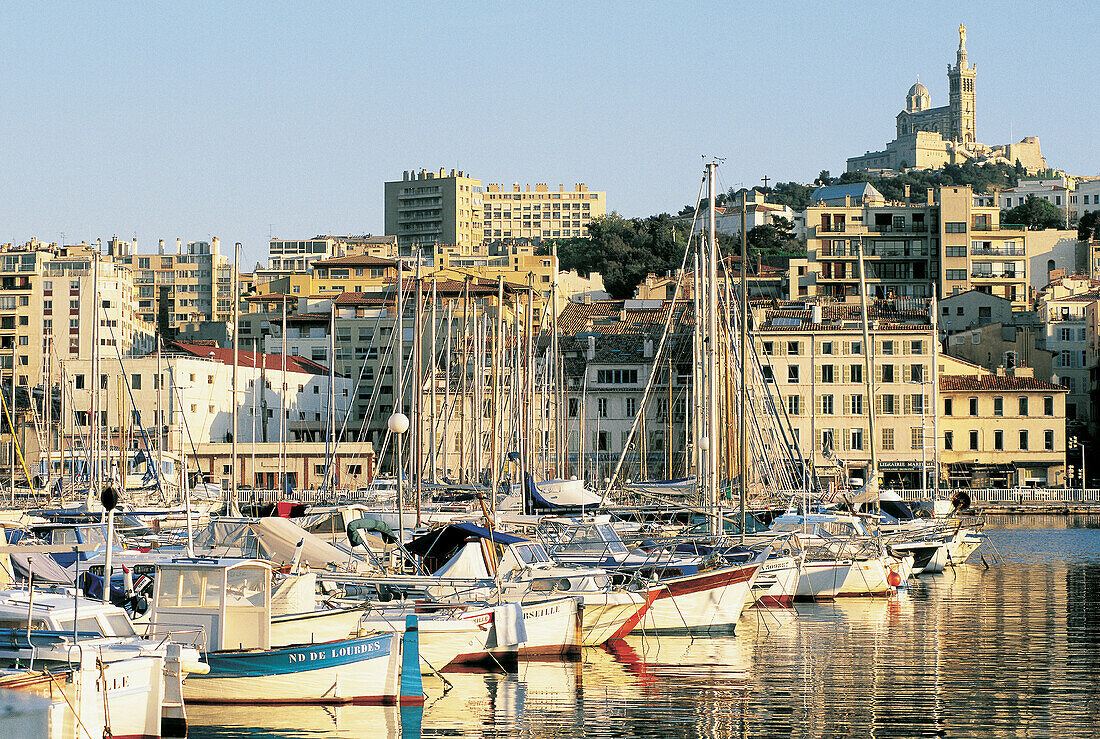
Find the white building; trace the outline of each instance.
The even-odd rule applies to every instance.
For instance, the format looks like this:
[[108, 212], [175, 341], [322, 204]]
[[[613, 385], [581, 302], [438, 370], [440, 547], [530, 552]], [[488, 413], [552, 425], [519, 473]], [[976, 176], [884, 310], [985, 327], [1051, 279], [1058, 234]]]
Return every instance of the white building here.
[[[160, 363], [162, 382], [157, 379], [158, 360], [155, 355], [100, 362], [99, 401], [101, 424], [108, 426], [112, 438], [140, 439], [141, 429], [155, 435], [158, 401], [168, 449], [189, 451], [191, 444], [232, 441], [232, 350], [209, 345], [172, 343], [163, 351]], [[286, 357], [285, 393], [280, 389], [283, 385], [283, 356], [240, 351], [238, 358], [237, 376], [238, 442], [324, 441], [328, 430], [329, 380], [326, 367], [301, 357]], [[63, 362], [67, 407], [65, 433], [69, 439], [88, 433], [93, 389], [90, 360], [71, 360]], [[350, 383], [345, 377], [335, 377], [335, 407], [338, 425], [347, 407]], [[285, 433], [280, 420], [280, 411], [286, 413]]]
[[998, 206], [1003, 210], [1008, 210], [1025, 204], [1030, 196], [1048, 201], [1060, 209], [1069, 224], [1077, 221], [1076, 195], [1073, 189], [1073, 180], [1063, 177], [1029, 180], [1020, 180], [1016, 187], [1003, 190], [998, 193]]

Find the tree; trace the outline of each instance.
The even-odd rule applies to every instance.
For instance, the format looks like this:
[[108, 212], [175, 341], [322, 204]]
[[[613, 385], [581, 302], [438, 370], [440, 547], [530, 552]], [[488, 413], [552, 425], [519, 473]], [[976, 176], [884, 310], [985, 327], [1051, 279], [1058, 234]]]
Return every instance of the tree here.
[[832, 183], [832, 178], [830, 174], [829, 170], [821, 170], [815, 182], [817, 184], [824, 186], [826, 186]]
[[1100, 211], [1089, 211], [1081, 215], [1077, 226], [1078, 232], [1078, 239], [1082, 241], [1087, 241], [1091, 239], [1100, 239]]
[[1003, 211], [1001, 215], [1001, 224], [1011, 224], [1022, 225], [1031, 230], [1040, 230], [1064, 226], [1065, 222], [1062, 212], [1058, 207], [1046, 200], [1032, 195], [1022, 204], [1010, 210]]
[[774, 190], [767, 194], [766, 201], [773, 203], [787, 206], [797, 212], [803, 211], [811, 205], [812, 194], [815, 188], [811, 185], [807, 185], [794, 182], [782, 182], [776, 184]]

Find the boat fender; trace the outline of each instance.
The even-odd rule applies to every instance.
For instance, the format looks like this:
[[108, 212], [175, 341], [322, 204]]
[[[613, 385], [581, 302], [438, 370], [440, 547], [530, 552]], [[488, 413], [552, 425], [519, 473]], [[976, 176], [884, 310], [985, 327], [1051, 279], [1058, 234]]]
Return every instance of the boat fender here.
[[895, 570], [891, 569], [887, 576], [887, 581], [889, 585], [896, 588], [901, 585], [901, 575]]

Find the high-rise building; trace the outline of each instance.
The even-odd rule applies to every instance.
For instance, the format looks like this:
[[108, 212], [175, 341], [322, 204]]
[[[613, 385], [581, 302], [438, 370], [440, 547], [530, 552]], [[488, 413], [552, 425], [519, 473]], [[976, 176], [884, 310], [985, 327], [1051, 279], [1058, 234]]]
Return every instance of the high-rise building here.
[[396, 236], [400, 253], [409, 255], [418, 247], [427, 248], [437, 244], [454, 244], [464, 248], [480, 244], [483, 238], [482, 219], [482, 185], [480, 181], [459, 170], [446, 170], [442, 168], [437, 171], [404, 171], [402, 180], [385, 182], [385, 233]]
[[591, 220], [606, 214], [606, 192], [589, 190], [582, 182], [571, 190], [566, 190], [560, 184], [557, 190], [550, 190], [546, 184], [535, 184], [533, 191], [530, 185], [523, 188], [516, 183], [507, 191], [503, 185], [489, 184], [484, 195], [484, 240], [489, 243], [504, 241], [580, 237], [587, 234], [586, 227]]

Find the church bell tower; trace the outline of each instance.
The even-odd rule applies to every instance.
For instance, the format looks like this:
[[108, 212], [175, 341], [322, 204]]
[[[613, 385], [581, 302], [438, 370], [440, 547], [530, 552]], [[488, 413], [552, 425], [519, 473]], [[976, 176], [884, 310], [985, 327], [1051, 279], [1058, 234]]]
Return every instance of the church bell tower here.
[[959, 43], [956, 66], [952, 67], [948, 64], [949, 93], [950, 129], [945, 136], [966, 143], [976, 142], [974, 85], [976, 73], [976, 67], [968, 65], [966, 46], [966, 29], [964, 25], [959, 26]]

